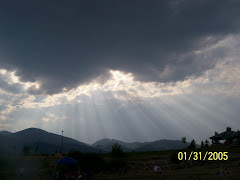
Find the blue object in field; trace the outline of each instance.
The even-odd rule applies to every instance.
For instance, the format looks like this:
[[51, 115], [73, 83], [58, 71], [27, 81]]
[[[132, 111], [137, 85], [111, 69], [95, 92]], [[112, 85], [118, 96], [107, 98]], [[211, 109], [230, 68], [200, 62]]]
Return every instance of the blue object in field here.
[[78, 161], [72, 158], [68, 157], [65, 157], [61, 159], [56, 162], [58, 164], [78, 164]]

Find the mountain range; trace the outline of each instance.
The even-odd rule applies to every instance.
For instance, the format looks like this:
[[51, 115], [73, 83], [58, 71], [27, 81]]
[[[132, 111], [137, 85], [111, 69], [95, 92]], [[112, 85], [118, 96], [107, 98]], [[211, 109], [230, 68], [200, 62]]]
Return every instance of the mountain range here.
[[185, 145], [182, 141], [176, 140], [165, 140], [167, 139], [161, 140], [141, 143], [139, 142], [128, 143], [121, 141], [113, 139], [102, 139], [92, 144], [92, 146], [98, 149], [101, 149], [102, 151], [111, 152], [112, 148], [112, 145], [116, 143], [120, 144], [124, 152], [131, 152], [133, 151], [138, 152], [153, 151], [170, 150], [183, 149], [190, 145], [190, 143], [185, 143]]
[[[51, 154], [57, 151], [61, 151], [61, 148], [62, 136], [39, 129], [35, 128], [29, 128], [15, 133], [11, 133], [6, 131], [1, 131], [0, 134], [0, 153], [4, 153], [5, 154], [10, 152], [13, 153], [21, 153], [24, 146], [28, 146], [31, 147], [32, 152], [36, 152], [35, 151], [48, 154]], [[63, 137], [63, 141], [62, 152], [67, 152], [71, 150], [71, 149], [78, 150], [82, 152], [98, 152], [99, 150], [85, 143], [81, 142], [78, 141], [68, 137]]]
[[62, 136], [57, 134], [51, 133], [40, 129], [34, 128], [30, 128], [13, 133], [6, 131], [0, 131], [0, 154], [16, 153], [14, 154], [22, 153], [23, 148], [26, 146], [31, 147], [31, 153], [38, 153], [51, 154], [57, 151], [61, 151], [62, 147], [62, 152], [67, 152], [73, 149], [83, 152], [111, 152], [113, 144], [117, 143], [121, 145], [124, 152], [129, 152], [136, 151], [134, 152], [154, 151], [168, 150], [179, 149], [183, 149], [189, 146], [189, 142], [184, 144], [182, 141], [176, 140], [161, 140], [149, 142], [135, 142], [129, 143], [113, 139], [102, 139], [96, 142], [91, 145], [84, 143], [68, 137], [63, 137], [63, 146], [61, 146]]

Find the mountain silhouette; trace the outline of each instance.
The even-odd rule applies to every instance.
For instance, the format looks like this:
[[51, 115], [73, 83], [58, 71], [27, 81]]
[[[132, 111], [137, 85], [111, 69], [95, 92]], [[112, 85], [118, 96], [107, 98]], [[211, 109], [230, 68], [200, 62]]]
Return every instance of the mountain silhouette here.
[[[62, 136], [57, 134], [52, 133], [41, 129], [35, 128], [30, 128], [14, 133], [6, 131], [0, 131], [0, 154], [18, 154], [22, 152], [24, 146], [28, 146], [31, 148], [30, 153], [37, 153], [52, 154], [55, 152], [59, 152], [61, 149]], [[116, 143], [120, 144], [124, 152], [130, 152], [134, 151], [138, 152], [151, 151], [172, 150], [183, 149], [187, 147], [190, 143], [184, 143], [179, 140], [161, 140], [149, 142], [135, 142], [129, 143], [114, 139], [102, 139], [96, 142], [91, 145], [84, 143], [68, 137], [63, 137], [63, 143], [62, 152], [68, 152], [71, 150], [77, 150], [83, 152], [111, 152], [112, 146]], [[196, 146], [199, 147], [199, 145]]]
[[[61, 146], [62, 136], [42, 130], [42, 129], [33, 128], [29, 128], [15, 133], [6, 133], [6, 131], [4, 131], [0, 132], [0, 139], [1, 141], [0, 148], [3, 148], [2, 153], [7, 153], [15, 151], [16, 153], [20, 153], [21, 152], [23, 147], [25, 146], [29, 146], [31, 147], [31, 151], [33, 152], [37, 149], [38, 152], [50, 154], [61, 150]], [[97, 152], [99, 151], [95, 148], [85, 143], [81, 142], [78, 141], [68, 137], [63, 137], [63, 143], [62, 152], [67, 152], [73, 149], [78, 150], [82, 152]]]
[[[161, 140], [141, 143], [139, 142], [128, 143], [121, 141], [113, 139], [102, 139], [92, 144], [93, 147], [100, 149], [104, 151], [109, 152], [112, 150], [112, 145], [116, 143], [120, 144], [123, 150], [123, 151], [128, 152], [134, 151], [138, 152], [151, 151], [172, 150], [183, 149], [190, 145], [190, 143], [185, 143], [185, 145], [182, 141], [178, 140], [165, 140], [167, 139]], [[199, 145], [196, 146], [199, 147]]]

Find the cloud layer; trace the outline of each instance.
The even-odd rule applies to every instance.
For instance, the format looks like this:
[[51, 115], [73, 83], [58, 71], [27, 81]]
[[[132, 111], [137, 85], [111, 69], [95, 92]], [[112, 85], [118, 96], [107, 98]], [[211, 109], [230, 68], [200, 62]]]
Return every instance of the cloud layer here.
[[226, 1], [212, 0], [193, 1], [189, 0], [144, 1], [138, 0], [129, 1], [125, 0], [117, 1], [106, 0], [102, 1], [34, 1], [26, 0], [24, 1], [6, 1], [0, 3], [0, 115], [0, 130], [6, 129], [14, 132], [29, 127], [38, 127], [60, 134], [62, 130], [69, 136], [85, 142], [91, 143], [102, 138], [113, 138], [128, 141], [147, 141], [161, 139], [179, 139], [183, 136], [194, 138], [199, 142], [211, 136], [214, 131], [223, 131], [227, 126], [239, 127], [240, 87], [240, 51], [239, 14], [240, 2], [233, 0]]
[[240, 5], [239, 1], [207, 1], [193, 2], [188, 0], [182, 1], [170, 1], [90, 1], [75, 1], [71, 2], [61, 1], [52, 2], [44, 1], [35, 2], [29, 1], [14, 1], [1, 3], [1, 16], [2, 27], [0, 33], [1, 43], [0, 64], [4, 69], [15, 70], [21, 81], [39, 82], [41, 86], [39, 90], [31, 89], [31, 94], [52, 94], [61, 92], [64, 88], [71, 89], [94, 79], [98, 78], [100, 82], [104, 82], [110, 77], [109, 70], [117, 70], [128, 73], [132, 73], [137, 80], [153, 82], [174, 82], [185, 79], [190, 76], [199, 76], [207, 70], [213, 68], [219, 58], [223, 55], [225, 51], [219, 51], [217, 56], [210, 59], [194, 52], [217, 43], [228, 35], [239, 32], [238, 10]]

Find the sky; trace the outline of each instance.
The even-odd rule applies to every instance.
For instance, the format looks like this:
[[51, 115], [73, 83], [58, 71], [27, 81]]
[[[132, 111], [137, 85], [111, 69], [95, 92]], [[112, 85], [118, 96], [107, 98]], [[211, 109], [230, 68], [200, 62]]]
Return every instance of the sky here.
[[59, 135], [64, 130], [64, 135], [90, 144], [103, 138], [111, 138], [129, 142], [143, 142], [163, 139], [180, 140], [185, 136], [188, 142], [194, 139], [199, 143], [213, 135], [215, 131], [222, 132], [229, 126], [235, 131], [240, 129], [240, 11], [240, 1], [234, 0], [203, 0], [199, 1], [185, 0], [73, 0], [35, 0], [9, 0], [0, 2], [0, 130], [15, 132], [31, 127], [39, 128]]

